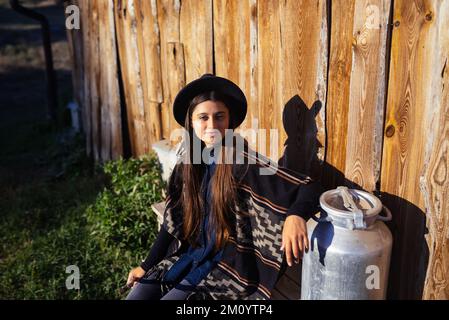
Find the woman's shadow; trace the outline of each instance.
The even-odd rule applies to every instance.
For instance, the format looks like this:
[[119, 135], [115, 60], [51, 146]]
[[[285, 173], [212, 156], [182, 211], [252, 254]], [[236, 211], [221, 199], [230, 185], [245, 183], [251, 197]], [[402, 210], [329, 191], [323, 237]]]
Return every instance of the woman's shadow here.
[[[412, 203], [404, 199], [394, 195], [376, 190], [364, 190], [374, 193], [382, 202], [386, 206], [391, 210], [393, 217], [392, 221], [386, 223], [393, 236], [393, 243], [389, 273], [387, 299], [421, 299], [423, 292], [429, 257], [429, 249], [424, 235], [428, 233], [426, 227], [426, 217], [424, 212]], [[345, 178], [344, 174], [324, 160], [320, 160], [317, 155], [322, 145], [317, 138], [318, 130], [315, 119], [323, 104], [319, 101], [315, 101], [310, 109], [297, 94], [286, 103], [283, 112], [283, 125], [287, 134], [287, 138], [284, 144], [284, 151], [278, 163], [282, 166], [298, 172], [304, 173], [321, 182], [324, 190], [330, 190], [342, 185], [355, 189], [363, 190], [361, 186]], [[329, 227], [326, 232], [314, 234], [323, 238], [319, 245], [323, 265], [325, 262], [325, 251], [331, 244], [332, 238], [328, 235]]]

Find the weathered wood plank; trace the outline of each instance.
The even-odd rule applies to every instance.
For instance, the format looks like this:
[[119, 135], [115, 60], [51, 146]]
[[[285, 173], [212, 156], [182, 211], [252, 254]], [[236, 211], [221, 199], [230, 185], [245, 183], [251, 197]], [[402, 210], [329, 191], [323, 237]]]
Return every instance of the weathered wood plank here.
[[[174, 120], [172, 109], [173, 104], [176, 94], [186, 85], [185, 76], [184, 48], [182, 43], [175, 42], [171, 42], [167, 44], [167, 51], [169, 54], [167, 57], [167, 68], [171, 75], [168, 79], [168, 89], [169, 95], [167, 99], [170, 106], [170, 134], [175, 129], [182, 127]], [[170, 144], [173, 146], [180, 141], [179, 134], [176, 140], [176, 137], [169, 136], [170, 140]]]
[[92, 129], [92, 151], [93, 157], [96, 162], [99, 162], [101, 158], [101, 105], [100, 107], [101, 99], [100, 100], [101, 90], [100, 86], [101, 78], [100, 58], [99, 33], [99, 2], [93, 2], [91, 6], [89, 34], [90, 48], [89, 56], [90, 62], [90, 67], [89, 71], [90, 77], [90, 94]]
[[301, 269], [302, 263], [291, 267], [287, 267], [286, 271], [281, 277], [276, 284], [272, 299], [275, 300], [282, 300], [286, 299], [291, 300], [299, 300], [301, 297], [301, 288], [300, 284], [301, 280]]
[[[181, 0], [162, 0], [157, 2], [157, 16], [160, 33], [160, 53], [161, 69], [163, 92], [163, 101], [161, 105], [162, 131], [162, 135], [164, 139], [169, 139], [171, 131], [180, 127], [173, 118], [172, 113], [172, 101], [170, 97], [174, 98], [178, 91], [178, 89], [174, 89], [169, 85], [170, 77], [172, 77], [177, 70], [170, 70], [170, 62], [174, 59], [170, 57], [174, 54], [168, 51], [168, 43], [180, 43], [180, 18]], [[181, 77], [185, 77], [185, 75], [181, 75]]]
[[116, 43], [114, 5], [113, 0], [108, 0], [108, 33], [107, 31], [108, 39], [108, 48], [109, 46], [107, 60], [111, 62], [111, 66], [109, 66], [108, 72], [110, 72], [108, 79], [108, 88], [109, 92], [104, 93], [108, 96], [110, 109], [111, 137], [111, 152], [109, 160], [116, 160], [123, 155], [122, 119], [121, 102], [119, 84], [119, 77], [117, 48]]
[[424, 165], [420, 181], [426, 209], [428, 230], [427, 241], [429, 248], [429, 261], [423, 295], [423, 299], [449, 299], [449, 184], [449, 120], [448, 116], [449, 110], [449, 1], [435, 2], [426, 14], [429, 20], [431, 32], [428, 48], [430, 64], [432, 68], [428, 70], [431, 81], [429, 87], [430, 92], [427, 96], [427, 103], [430, 109], [426, 116], [427, 129], [429, 138], [425, 144]]
[[101, 103], [101, 149], [100, 153], [102, 162], [113, 159], [117, 159], [123, 154], [120, 101], [118, 75], [117, 58], [115, 40], [115, 35], [114, 12], [113, 1], [103, 0], [99, 2], [99, 40], [101, 57], [100, 61], [101, 75], [100, 79]]
[[239, 85], [247, 98], [248, 102], [248, 107], [246, 119], [237, 130], [243, 133], [245, 132], [238, 129], [246, 129], [251, 128], [252, 120], [258, 118], [257, 107], [257, 50], [258, 46], [257, 39], [257, 0], [251, 0], [239, 1], [237, 0], [219, 0], [214, 2], [214, 46], [216, 74], [229, 79]]
[[99, 54], [101, 54], [101, 59], [98, 60], [99, 63], [98, 68], [100, 69], [99, 88], [99, 123], [99, 133], [98, 140], [100, 141], [99, 146], [99, 163], [110, 159], [111, 151], [111, 130], [109, 95], [113, 95], [118, 93], [118, 91], [113, 92], [109, 92], [108, 83], [116, 74], [118, 70], [114, 70], [114, 74], [111, 69], [116, 65], [116, 61], [112, 61], [108, 60], [111, 56], [110, 50], [116, 46], [110, 47], [110, 42], [114, 37], [109, 29], [108, 17], [109, 13], [108, 3], [107, 0], [97, 1], [98, 9], [98, 38]]
[[80, 0], [80, 17], [81, 21], [80, 25], [83, 39], [83, 59], [82, 63], [84, 71], [83, 78], [83, 89], [82, 106], [85, 136], [86, 136], [86, 152], [89, 157], [92, 153], [92, 130], [90, 106], [90, 72], [89, 74], [90, 66], [90, 43], [89, 39], [90, 19], [90, 8], [91, 2], [84, 0]]
[[363, 1], [356, 1], [354, 11], [354, 20], [352, 46], [352, 62], [349, 95], [348, 125], [347, 130], [346, 155], [344, 170], [345, 178], [368, 191], [376, 190], [376, 184], [380, 177], [380, 168], [385, 101], [386, 95], [385, 56], [387, 44], [387, 31], [391, 0], [365, 0]]
[[[281, 149], [285, 143], [289, 153], [286, 158], [286, 166], [294, 170], [308, 174], [315, 177], [320, 175], [321, 169], [320, 160], [324, 160], [325, 140], [325, 127], [324, 123], [325, 115], [327, 79], [328, 43], [328, 34], [326, 1], [301, 0], [301, 1], [280, 1], [280, 18], [281, 72], [280, 78], [278, 81], [281, 88], [282, 103], [279, 107], [279, 111], [283, 116], [277, 124], [280, 132], [279, 140]], [[317, 115], [313, 109], [321, 107]]]
[[145, 1], [140, 0], [138, 3], [137, 16], [137, 24], [139, 32], [139, 49], [141, 56], [141, 58], [145, 65], [145, 79], [148, 86], [147, 91], [148, 100], [152, 102], [162, 103], [163, 99], [162, 76], [161, 72], [160, 49], [160, 29], [158, 21], [157, 0]]
[[[122, 79], [124, 95], [123, 99], [127, 105], [130, 98], [126, 98], [127, 93], [129, 90], [127, 83], [129, 83], [128, 77], [129, 69], [128, 63], [126, 63], [126, 49], [125, 45], [121, 44], [125, 39], [125, 24], [123, 20], [123, 17], [125, 9], [122, 1], [118, 0], [114, 0], [115, 26], [116, 34], [117, 38], [118, 52], [118, 57], [120, 61], [120, 68], [121, 74], [119, 75]], [[135, 137], [135, 133], [133, 119], [133, 113], [130, 107], [126, 106], [127, 127], [128, 126], [129, 141], [131, 149], [131, 152], [134, 156], [137, 145], [136, 147], [137, 142]]]
[[272, 293], [271, 300], [288, 300], [286, 296], [283, 295], [280, 291], [275, 288], [274, 288]]
[[[258, 14], [258, 72], [258, 100], [257, 104], [258, 114], [258, 128], [267, 130], [266, 135], [259, 135], [256, 149], [274, 161], [278, 160], [279, 140], [279, 133], [282, 129], [282, 115], [283, 99], [282, 89], [279, 82], [282, 76], [282, 56], [281, 33], [280, 27], [281, 23], [280, 10], [280, 3], [276, 1], [262, 0], [258, 0], [258, 6], [257, 10]], [[278, 129], [278, 136], [274, 144], [270, 144], [270, 129]]]
[[[421, 298], [423, 287], [423, 276], [422, 265], [426, 265], [428, 247], [424, 239], [426, 210], [430, 210], [430, 221], [434, 224], [435, 207], [424, 207], [424, 193], [420, 191], [420, 182], [425, 164], [425, 149], [428, 143], [436, 147], [444, 137], [444, 120], [439, 116], [433, 119], [438, 119], [439, 123], [430, 123], [427, 115], [435, 115], [443, 111], [444, 106], [438, 100], [432, 100], [432, 96], [440, 92], [442, 84], [441, 74], [435, 71], [443, 69], [440, 53], [435, 47], [438, 33], [438, 24], [436, 19], [440, 11], [440, 1], [414, 1], [396, 0], [394, 4], [394, 27], [392, 35], [391, 58], [383, 153], [381, 179], [381, 188], [385, 202], [393, 212], [393, 220], [392, 227], [394, 239], [391, 265], [389, 297], [402, 299]], [[434, 266], [430, 265], [429, 272], [432, 279], [427, 282], [431, 286], [436, 285], [435, 291], [429, 287], [429, 296], [436, 292], [443, 294], [437, 287], [444, 275], [438, 275], [439, 280], [434, 283], [434, 273], [443, 270], [433, 255]], [[429, 193], [426, 197], [441, 195], [441, 189], [437, 189], [433, 183], [438, 177], [427, 171], [425, 175]], [[433, 250], [441, 251], [448, 239], [441, 241], [441, 235], [437, 232], [428, 236], [434, 241], [438, 241], [438, 245], [430, 244]], [[435, 165], [439, 161], [442, 150], [432, 149], [432, 158], [428, 164], [430, 170], [435, 170]], [[436, 198], [431, 200], [434, 205], [445, 205]], [[432, 227], [432, 232], [442, 229]]]
[[157, 12], [156, 1], [142, 1], [140, 0], [135, 2], [137, 41], [139, 56], [141, 63], [141, 71], [142, 85], [145, 113], [146, 131], [149, 138], [149, 143], [153, 143], [162, 139], [162, 135], [160, 104], [163, 100], [160, 54], [159, 26], [157, 19]]
[[200, 1], [194, 0], [183, 0], [180, 10], [180, 41], [183, 45], [185, 70], [185, 79], [187, 83], [197, 78], [206, 73], [213, 73], [213, 36], [212, 29], [213, 25], [212, 16], [212, 0], [204, 0]]
[[115, 0], [115, 19], [116, 23], [120, 62], [124, 87], [125, 98], [128, 120], [128, 124], [132, 153], [135, 157], [149, 153], [151, 146], [151, 138], [148, 134], [146, 112], [142, 82], [142, 63], [139, 57], [138, 36], [135, 2], [131, 1], [124, 2], [124, 1]]
[[[242, 125], [242, 129], [250, 128], [254, 123], [254, 127], [265, 130], [265, 140], [254, 141], [253, 147], [277, 161], [287, 138], [284, 128], [283, 117], [284, 108], [292, 98], [299, 95], [306, 100], [310, 108], [318, 100], [324, 106], [326, 97], [327, 47], [327, 23], [326, 2], [294, 1], [296, 2], [242, 1], [223, 0], [214, 2], [214, 34], [215, 56], [217, 74], [227, 77], [239, 84], [246, 94], [249, 104], [247, 119]], [[315, 118], [310, 119], [314, 124], [310, 130], [303, 128], [302, 140], [296, 137], [296, 144], [308, 146], [309, 155], [303, 159], [319, 158], [324, 159], [324, 107], [315, 123]], [[296, 112], [293, 126], [299, 126], [300, 115]], [[319, 143], [322, 147], [317, 151], [316, 144], [309, 143], [309, 138], [313, 142], [318, 138]], [[270, 136], [270, 129], [277, 130], [278, 136]], [[304, 164], [299, 170], [303, 169], [308, 165]], [[275, 138], [272, 144], [270, 138]]]
[[324, 181], [326, 188], [333, 188], [344, 183], [340, 178], [338, 172], [343, 173], [346, 171], [346, 157], [347, 153], [349, 102], [350, 84], [352, 57], [352, 45], [354, 18], [354, 0], [337, 0], [332, 2], [331, 9], [332, 20], [331, 31], [329, 66], [328, 93], [326, 109], [326, 131], [327, 135], [326, 158], [326, 162], [328, 166], [324, 174]]
[[151, 208], [156, 215], [158, 224], [158, 230], [160, 230], [160, 228], [163, 223], [163, 215], [165, 208], [165, 201], [161, 202], [152, 204]]

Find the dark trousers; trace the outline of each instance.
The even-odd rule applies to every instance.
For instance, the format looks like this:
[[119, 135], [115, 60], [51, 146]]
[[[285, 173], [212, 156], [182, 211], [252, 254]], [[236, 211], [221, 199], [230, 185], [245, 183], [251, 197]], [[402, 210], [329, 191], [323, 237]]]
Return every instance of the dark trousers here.
[[156, 280], [152, 279], [143, 279], [136, 283], [126, 298], [126, 300], [185, 300], [189, 294], [193, 292], [194, 287], [190, 283], [185, 280], [181, 281], [181, 283], [176, 286], [166, 294], [162, 297], [161, 287], [160, 283]]

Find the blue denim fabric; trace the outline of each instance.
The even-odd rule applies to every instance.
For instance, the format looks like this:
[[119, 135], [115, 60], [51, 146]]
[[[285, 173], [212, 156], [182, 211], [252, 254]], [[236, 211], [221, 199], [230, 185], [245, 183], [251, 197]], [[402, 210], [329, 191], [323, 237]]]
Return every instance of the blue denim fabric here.
[[[213, 250], [215, 243], [215, 233], [213, 230], [209, 230], [208, 224], [211, 208], [210, 209], [211, 193], [211, 185], [210, 181], [216, 166], [216, 165], [212, 154], [211, 163], [206, 165], [206, 172], [205, 172], [202, 185], [207, 187], [203, 189], [203, 194], [205, 201], [205, 206], [204, 211], [205, 215], [203, 220], [200, 232], [200, 246], [196, 248], [190, 246], [187, 250], [170, 269], [166, 274], [163, 281], [168, 282], [177, 283], [183, 279], [187, 280], [191, 284], [195, 286], [210, 272], [221, 258], [223, 250], [221, 250], [215, 254], [213, 254]], [[210, 241], [208, 241], [206, 232], [210, 232]]]
[[189, 295], [193, 292], [194, 288], [191, 284], [184, 280], [179, 284], [169, 291], [166, 295], [162, 296], [162, 292], [160, 282], [156, 280], [152, 281], [141, 281], [137, 282], [127, 296], [125, 300], [186, 300]]

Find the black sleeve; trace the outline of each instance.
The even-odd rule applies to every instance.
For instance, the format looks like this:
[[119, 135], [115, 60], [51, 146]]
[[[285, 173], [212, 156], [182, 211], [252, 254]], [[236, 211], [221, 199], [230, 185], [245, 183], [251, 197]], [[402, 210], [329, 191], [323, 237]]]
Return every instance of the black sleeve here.
[[152, 267], [158, 263], [166, 256], [168, 249], [170, 245], [175, 239], [162, 225], [159, 232], [159, 233], [146, 259], [142, 262], [140, 266], [146, 271], [147, 271]]
[[294, 202], [287, 211], [287, 216], [292, 215], [297, 215], [303, 218], [307, 221], [311, 216], [319, 211], [319, 200], [320, 196], [324, 191], [323, 187], [319, 181], [313, 181], [307, 184], [300, 185]]

